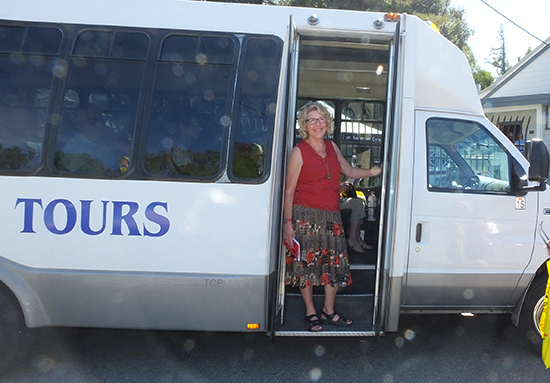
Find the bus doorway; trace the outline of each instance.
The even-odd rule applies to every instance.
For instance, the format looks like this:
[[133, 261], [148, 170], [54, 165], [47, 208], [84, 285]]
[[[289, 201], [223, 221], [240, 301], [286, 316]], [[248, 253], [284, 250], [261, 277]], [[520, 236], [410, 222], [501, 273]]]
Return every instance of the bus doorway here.
[[[322, 103], [334, 117], [335, 129], [329, 138], [337, 144], [346, 160], [353, 166], [369, 168], [382, 165], [386, 127], [388, 88], [390, 62], [393, 35], [366, 38], [362, 35], [324, 38], [299, 35], [297, 72], [298, 76], [295, 108], [296, 112], [311, 99]], [[343, 174], [339, 180], [354, 183], [358, 198], [362, 200], [366, 215], [360, 224], [361, 238], [373, 248], [359, 252], [348, 247], [353, 284], [339, 291], [336, 301], [336, 311], [353, 320], [352, 327], [323, 326], [323, 332], [307, 332], [304, 326], [304, 306], [299, 288], [284, 285], [284, 262], [280, 263], [280, 288], [284, 290], [284, 304], [280, 318], [281, 322], [275, 334], [279, 336], [312, 335], [316, 336], [341, 335], [373, 336], [377, 334], [377, 304], [380, 278], [381, 252], [380, 234], [382, 186], [382, 176], [364, 179], [346, 180]], [[314, 301], [319, 314], [323, 305], [324, 287], [314, 287]], [[341, 209], [346, 236], [349, 232], [350, 210]], [[293, 146], [301, 140], [296, 123], [293, 138]]]

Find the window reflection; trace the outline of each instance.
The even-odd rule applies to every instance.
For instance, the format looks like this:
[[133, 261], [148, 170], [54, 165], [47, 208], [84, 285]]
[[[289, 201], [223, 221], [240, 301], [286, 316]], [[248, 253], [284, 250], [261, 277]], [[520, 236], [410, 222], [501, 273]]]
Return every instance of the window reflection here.
[[213, 178], [221, 172], [223, 143], [227, 135], [230, 121], [228, 114], [236, 63], [236, 42], [227, 36], [171, 35], [165, 41], [161, 51], [161, 60], [158, 66], [148, 129], [144, 169], [151, 176], [165, 178]]
[[465, 190], [476, 191], [501, 192], [506, 193], [510, 191], [510, 164], [509, 155], [486, 131], [482, 126], [474, 122], [442, 119], [430, 119], [427, 124], [428, 156], [428, 189], [434, 191], [448, 190], [453, 191], [461, 191]]
[[[34, 171], [38, 166], [42, 153], [47, 104], [53, 79], [53, 69], [56, 61], [51, 55], [58, 54], [62, 35], [59, 29], [48, 27], [1, 26], [0, 31], [0, 169], [10, 171], [20, 171], [27, 172]], [[23, 83], [18, 79], [26, 79]]]

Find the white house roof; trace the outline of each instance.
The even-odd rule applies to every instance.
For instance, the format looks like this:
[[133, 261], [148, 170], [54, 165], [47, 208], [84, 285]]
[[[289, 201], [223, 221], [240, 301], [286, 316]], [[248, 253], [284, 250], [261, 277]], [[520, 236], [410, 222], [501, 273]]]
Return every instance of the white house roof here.
[[550, 36], [545, 42], [541, 44], [521, 60], [511, 69], [502, 76], [497, 79], [492, 85], [480, 92], [480, 97], [484, 108], [510, 106], [508, 105], [550, 104]]

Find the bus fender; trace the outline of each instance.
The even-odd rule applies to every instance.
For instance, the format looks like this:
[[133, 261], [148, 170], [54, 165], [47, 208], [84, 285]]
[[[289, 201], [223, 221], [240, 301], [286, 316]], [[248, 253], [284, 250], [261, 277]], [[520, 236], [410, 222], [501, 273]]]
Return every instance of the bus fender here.
[[520, 316], [523, 304], [532, 284], [536, 277], [541, 273], [545, 272], [546, 268], [546, 261], [537, 269], [536, 273], [532, 277], [528, 285], [519, 300], [512, 314], [511, 319], [512, 323], [517, 327], [519, 324]]
[[[26, 327], [38, 327], [42, 325], [47, 325], [49, 322], [43, 306], [38, 296], [25, 279], [21, 277], [21, 271], [28, 268], [0, 256], [0, 282], [5, 286], [1, 286], [12, 292], [20, 305], [25, 321]], [[25, 272], [29, 273], [30, 268]]]

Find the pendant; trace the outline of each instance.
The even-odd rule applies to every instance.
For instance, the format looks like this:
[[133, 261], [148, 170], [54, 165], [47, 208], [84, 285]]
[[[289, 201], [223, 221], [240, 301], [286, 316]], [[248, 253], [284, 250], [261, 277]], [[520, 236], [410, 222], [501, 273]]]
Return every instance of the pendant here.
[[331, 180], [330, 179], [331, 177], [330, 172], [327, 172], [327, 179]]

